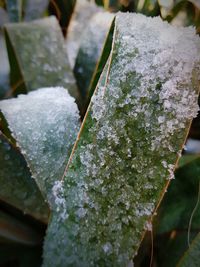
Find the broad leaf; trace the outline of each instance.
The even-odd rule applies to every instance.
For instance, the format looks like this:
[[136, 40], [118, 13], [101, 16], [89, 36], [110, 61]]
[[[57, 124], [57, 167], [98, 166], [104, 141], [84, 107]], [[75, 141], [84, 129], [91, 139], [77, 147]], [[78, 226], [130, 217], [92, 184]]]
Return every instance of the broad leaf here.
[[52, 86], [65, 86], [73, 96], [77, 97], [77, 90], [72, 72], [70, 68], [64, 45], [64, 40], [58, 23], [55, 17], [50, 17], [41, 20], [37, 20], [29, 23], [8, 24], [5, 26], [6, 40], [11, 70], [11, 81], [14, 93], [17, 94], [20, 92], [27, 92], [35, 90], [38, 88]]
[[57, 87], [59, 88], [45, 88], [32, 92], [27, 95], [21, 95], [16, 98], [8, 100], [4, 100], [0, 102], [0, 108], [8, 123], [9, 127], [29, 166], [33, 177], [46, 198], [50, 198], [49, 193], [55, 180], [59, 179], [61, 177], [79, 128], [79, 118], [77, 106], [74, 102], [74, 100], [68, 93], [66, 89]]
[[2, 134], [0, 131], [0, 184], [1, 184], [0, 191], [0, 200], [12, 205], [25, 213], [30, 215], [39, 220], [46, 222], [48, 221], [48, 207], [43, 198], [34, 181], [31, 177], [31, 175], [26, 163], [23, 157], [17, 149], [12, 146]]
[[[159, 210], [157, 219], [158, 223], [156, 233], [160, 234], [174, 230], [183, 230], [187, 231], [189, 222], [191, 215], [196, 203], [198, 194], [198, 190], [200, 181], [200, 157], [190, 162], [177, 170], [175, 174], [176, 179], [172, 181], [162, 203]], [[194, 216], [192, 223], [192, 229], [198, 229], [200, 224], [200, 215], [198, 211]]]
[[98, 7], [93, 3], [86, 0], [77, 0], [76, 3], [75, 9], [70, 22], [67, 33], [66, 46], [69, 59], [71, 67], [74, 68], [75, 63], [78, 52], [80, 45], [81, 40], [83, 36], [84, 31], [87, 26], [90, 19], [94, 14], [103, 10], [102, 8]]
[[74, 71], [77, 82], [83, 101], [85, 100], [88, 93], [88, 88], [97, 63], [99, 59], [103, 49], [105, 41], [113, 20], [114, 16], [113, 14], [106, 12], [99, 12], [91, 18], [89, 23], [86, 29], [83, 34], [83, 37], [80, 44], [80, 48], [76, 60]]
[[177, 267], [197, 267], [199, 266], [200, 252], [200, 232], [193, 241], [191, 245], [183, 257], [177, 265]]
[[50, 0], [25, 0], [25, 6], [24, 10], [25, 14], [25, 18], [24, 16], [25, 21], [30, 21], [34, 19], [40, 18], [43, 14], [47, 8], [49, 1]]
[[59, 267], [68, 265], [75, 266], [126, 266], [131, 258], [136, 254], [145, 230], [151, 228], [150, 222], [155, 211], [173, 174], [189, 129], [191, 120], [197, 113], [199, 63], [200, 59], [199, 53], [200, 49], [199, 37], [195, 36], [194, 30], [190, 28], [175, 28], [164, 22], [159, 18], [150, 18], [137, 14], [127, 14], [119, 13], [116, 18], [112, 49], [108, 66], [102, 74], [85, 119], [63, 178], [60, 182], [56, 182], [52, 190], [55, 200], [55, 205], [44, 248], [44, 267], [54, 266]]
[[22, 15], [22, 0], [6, 0], [6, 7], [7, 9], [10, 22], [17, 22], [21, 21]]

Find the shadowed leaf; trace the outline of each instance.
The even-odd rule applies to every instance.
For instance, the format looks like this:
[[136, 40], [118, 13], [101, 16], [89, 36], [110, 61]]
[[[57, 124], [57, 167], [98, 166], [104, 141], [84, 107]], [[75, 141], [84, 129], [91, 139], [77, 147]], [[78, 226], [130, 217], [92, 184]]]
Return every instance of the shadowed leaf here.
[[[172, 181], [160, 207], [157, 220], [158, 220], [158, 224], [156, 230], [157, 234], [161, 234], [167, 232], [178, 229], [187, 231], [190, 218], [196, 202], [197, 201], [198, 191], [200, 180], [200, 158], [197, 158], [177, 170], [175, 174], [176, 179]], [[200, 224], [200, 217], [199, 212], [196, 212], [192, 221], [192, 229], [198, 229]]]
[[180, 261], [177, 265], [177, 267], [197, 267], [199, 266], [200, 252], [200, 232], [195, 238], [191, 244], [189, 248], [184, 255]]
[[[69, 23], [70, 19], [74, 9], [75, 3], [76, 5], [76, 0], [52, 0], [51, 2], [50, 0], [49, 9], [50, 13], [56, 16], [59, 22], [64, 35], [64, 36], [66, 35], [67, 27]], [[80, 0], [82, 1], [84, 0]]]
[[30, 172], [23, 157], [17, 149], [12, 146], [0, 132], [0, 182], [1, 186], [0, 189], [0, 199], [9, 204], [12, 205], [25, 213], [30, 215], [39, 220], [46, 222], [48, 221], [48, 214], [49, 212], [48, 207], [43, 198], [34, 181], [31, 177]]

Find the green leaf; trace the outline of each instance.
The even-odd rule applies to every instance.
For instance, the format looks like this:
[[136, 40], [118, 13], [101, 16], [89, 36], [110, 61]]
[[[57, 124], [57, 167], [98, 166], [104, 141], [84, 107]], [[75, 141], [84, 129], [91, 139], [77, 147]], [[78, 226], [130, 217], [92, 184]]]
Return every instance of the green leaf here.
[[15, 242], [20, 244], [29, 245], [37, 245], [41, 243], [42, 241], [42, 236], [34, 229], [27, 224], [6, 213], [2, 211], [0, 211], [0, 239], [4, 241], [5, 242]]
[[[175, 174], [176, 179], [172, 181], [164, 198], [159, 210], [157, 219], [158, 223], [156, 233], [160, 234], [174, 230], [178, 229], [187, 231], [190, 218], [196, 202], [197, 201], [198, 191], [200, 180], [200, 158], [195, 159], [177, 170]], [[192, 229], [198, 229], [200, 224], [200, 216], [198, 212], [194, 216], [192, 223]]]
[[67, 33], [66, 46], [67, 51], [71, 67], [74, 68], [75, 63], [78, 52], [82, 38], [83, 38], [83, 33], [89, 22], [92, 16], [98, 12], [103, 11], [103, 9], [97, 6], [93, 3], [86, 0], [77, 0], [73, 15], [69, 25]]
[[0, 101], [0, 108], [4, 116], [8, 123], [9, 128], [27, 162], [32, 174], [41, 191], [48, 200], [48, 194], [52, 187], [52, 183], [61, 177], [62, 175], [72, 147], [79, 129], [79, 119], [78, 110], [73, 98], [68, 94], [67, 90], [57, 87], [59, 88], [45, 88], [32, 92], [27, 95], [21, 95], [16, 98]]
[[152, 229], [150, 222], [169, 182], [173, 178], [173, 174], [189, 129], [192, 118], [198, 113], [198, 75], [200, 58], [199, 54], [200, 48], [199, 38], [191, 28], [175, 28], [164, 22], [159, 18], [148, 18], [139, 14], [119, 13], [116, 17], [112, 48], [109, 61], [102, 74], [83, 123], [79, 137], [75, 145], [62, 180], [55, 183], [52, 191], [54, 198], [53, 214], [50, 223], [44, 247], [44, 267], [54, 266], [61, 267], [68, 265], [85, 267], [96, 266], [127, 266], [128, 262], [136, 253], [146, 230]]
[[49, 1], [50, 0], [25, 0], [25, 7], [24, 9], [25, 15], [24, 17], [25, 21], [29, 21], [40, 18], [44, 13], [47, 8]]
[[79, 50], [76, 60], [74, 71], [77, 82], [78, 87], [80, 91], [83, 101], [85, 101], [88, 93], [88, 88], [97, 63], [99, 59], [103, 49], [105, 41], [112, 23], [114, 16], [115, 15], [107, 12], [99, 12], [91, 18], [85, 31], [84, 31]]
[[6, 6], [10, 22], [17, 22], [21, 21], [22, 15], [22, 0], [6, 0]]
[[178, 168], [180, 168], [189, 163], [190, 163], [194, 160], [200, 158], [200, 154], [186, 154], [182, 155], [179, 161]]
[[64, 40], [58, 23], [55, 17], [46, 18], [27, 23], [9, 24], [5, 26], [6, 41], [11, 69], [11, 82], [15, 95], [21, 92], [27, 92], [35, 90], [42, 87], [55, 86], [61, 86], [66, 87], [73, 96], [77, 97], [77, 90], [73, 74], [70, 68], [64, 45]]
[[30, 172], [23, 157], [17, 149], [12, 146], [2, 134], [0, 131], [0, 166], [1, 164], [0, 173], [0, 185], [1, 183], [0, 192], [0, 199], [5, 202], [13, 206], [22, 211], [26, 214], [28, 214], [39, 220], [46, 222], [48, 221], [48, 214], [49, 212], [48, 207], [43, 198], [34, 181], [31, 177]]
[[192, 243], [188, 250], [186, 252], [183, 257], [177, 265], [177, 267], [197, 267], [199, 266], [200, 252], [200, 232], [195, 238]]

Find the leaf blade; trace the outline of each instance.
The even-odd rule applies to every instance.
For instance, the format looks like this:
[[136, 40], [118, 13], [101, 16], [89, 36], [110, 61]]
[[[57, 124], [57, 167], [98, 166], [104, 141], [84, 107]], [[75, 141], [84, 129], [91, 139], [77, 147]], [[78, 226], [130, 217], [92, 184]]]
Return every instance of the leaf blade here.
[[[190, 126], [192, 117], [197, 114], [198, 82], [197, 76], [198, 69], [191, 68], [186, 80], [183, 71], [177, 73], [175, 59], [180, 52], [191, 51], [189, 43], [194, 42], [196, 62], [198, 66], [199, 61], [196, 57], [200, 48], [198, 39], [193, 31], [182, 29], [184, 33], [180, 39], [166, 39], [173, 31], [173, 38], [179, 33], [175, 29], [157, 18], [146, 18], [142, 15], [118, 13], [116, 21], [111, 54], [108, 67], [104, 69], [88, 110], [64, 176], [60, 184], [56, 184], [53, 193], [55, 197], [55, 203], [54, 212], [46, 239], [44, 250], [44, 267], [48, 267], [52, 262], [52, 254], [54, 266], [64, 266], [70, 264], [77, 266], [126, 266], [131, 258], [136, 254], [145, 230], [149, 228], [149, 223], [160, 201], [169, 182], [166, 178], [171, 179]], [[176, 90], [168, 85], [175, 74], [184, 82], [175, 86]], [[176, 49], [176, 43], [184, 36], [187, 40], [186, 46], [180, 41], [179, 50], [171, 54], [171, 48]], [[167, 57], [160, 57], [161, 51], [165, 50], [167, 44], [169, 52]], [[187, 55], [183, 60], [183, 64], [190, 64], [191, 56]], [[168, 67], [163, 69], [163, 63], [167, 63]], [[166, 88], [169, 95], [164, 96]], [[183, 97], [183, 90], [187, 98]], [[193, 95], [191, 100], [187, 97]], [[53, 238], [57, 232], [56, 240]]]
[[57, 180], [62, 174], [77, 132], [79, 128], [79, 119], [78, 110], [73, 98], [68, 93], [66, 89], [57, 87], [58, 88], [45, 88], [32, 92], [27, 95], [21, 95], [17, 98], [0, 101], [0, 108], [7, 122], [13, 136], [17, 142], [30, 168], [32, 175], [35, 179], [41, 191], [46, 198], [50, 201], [49, 191], [51, 191], [53, 181]]
[[8, 50], [11, 69], [12, 86], [17, 87], [13, 89], [15, 96], [19, 91], [20, 93], [29, 92], [35, 90], [38, 88], [52, 86], [62, 86], [68, 88], [70, 94], [78, 98], [74, 77], [70, 67], [64, 45], [64, 40], [57, 21], [55, 17], [51, 17], [31, 22], [25, 22], [17, 24], [5, 24], [6, 40]]
[[34, 181], [31, 177], [31, 175], [28, 169], [25, 161], [23, 157], [7, 140], [4, 135], [0, 131], [0, 160], [1, 164], [0, 175], [0, 181], [1, 185], [0, 192], [0, 199], [9, 204], [37, 219], [46, 223], [48, 223], [49, 209], [36, 185]]

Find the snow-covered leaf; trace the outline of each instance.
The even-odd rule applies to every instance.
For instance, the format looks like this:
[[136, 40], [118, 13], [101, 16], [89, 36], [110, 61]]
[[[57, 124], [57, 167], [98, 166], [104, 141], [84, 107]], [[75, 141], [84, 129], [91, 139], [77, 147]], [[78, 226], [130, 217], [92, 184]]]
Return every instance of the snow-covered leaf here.
[[16, 98], [0, 101], [0, 108], [4, 116], [7, 121], [12, 134], [21, 150], [21, 152], [24, 156], [32, 173], [33, 178], [35, 179], [42, 193], [49, 199], [48, 193], [52, 188], [52, 183], [60, 178], [62, 175], [72, 147], [79, 129], [79, 116], [77, 106], [72, 98], [64, 88], [43, 88], [25, 95], [20, 95]]
[[200, 53], [200, 41], [193, 28], [175, 28], [158, 18], [147, 17], [137, 14], [119, 13], [116, 17], [112, 48], [109, 63], [102, 74], [96, 90], [94, 94], [85, 119], [62, 180], [55, 183], [53, 189], [54, 203], [53, 212], [44, 247], [44, 267], [55, 266], [63, 267], [67, 265], [87, 267], [98, 266], [126, 266], [131, 258], [136, 254], [145, 230], [151, 230], [151, 220], [170, 180], [174, 177], [173, 172], [175, 168], [188, 132], [192, 118], [198, 113], [198, 88]]
[[69, 65], [63, 37], [58, 23], [55, 17], [49, 17], [40, 20], [36, 20], [32, 22], [26, 22], [15, 24], [8, 24], [5, 26], [6, 40], [11, 70], [11, 80], [13, 91], [17, 94], [20, 92], [27, 92], [35, 90], [38, 88], [52, 86], [62, 86], [68, 88], [71, 95], [77, 97], [77, 90], [74, 77]]
[[83, 33], [89, 22], [91, 18], [95, 13], [103, 11], [104, 10], [93, 3], [86, 0], [77, 0], [76, 3], [75, 9], [70, 22], [68, 29], [66, 43], [66, 47], [71, 67], [74, 68], [75, 63], [78, 52], [83, 34]]
[[84, 31], [79, 50], [76, 60], [74, 71], [78, 86], [83, 100], [87, 100], [86, 99], [88, 92], [88, 88], [97, 63], [99, 59], [103, 49], [105, 41], [112, 23], [114, 16], [115, 15], [108, 12], [99, 12], [91, 18], [85, 31]]
[[37, 245], [41, 243], [42, 241], [42, 235], [38, 232], [32, 227], [26, 223], [5, 212], [0, 210], [0, 240], [6, 242], [15, 242], [20, 244], [29, 245]]
[[20, 210], [24, 213], [30, 215], [38, 220], [43, 221], [47, 223], [49, 210], [47, 205], [44, 200], [35, 182], [31, 177], [31, 175], [26, 163], [23, 157], [18, 150], [11, 145], [3, 135], [0, 131], [0, 184], [1, 184], [0, 191], [0, 200], [9, 204], [15, 207]]

